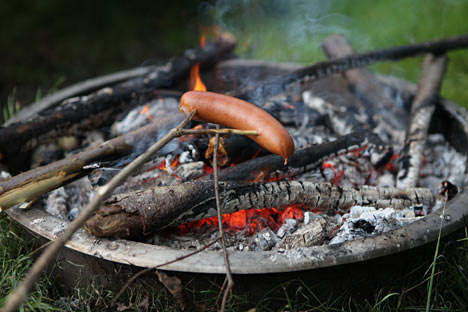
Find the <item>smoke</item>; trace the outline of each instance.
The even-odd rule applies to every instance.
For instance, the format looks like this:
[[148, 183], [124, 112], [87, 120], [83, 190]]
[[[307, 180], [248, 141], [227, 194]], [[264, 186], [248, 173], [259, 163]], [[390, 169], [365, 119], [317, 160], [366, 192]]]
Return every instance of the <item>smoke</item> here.
[[238, 56], [243, 57], [275, 61], [298, 62], [309, 63], [323, 57], [320, 47], [320, 41], [326, 36], [333, 33], [343, 34], [347, 37], [351, 35], [349, 30], [352, 23], [346, 16], [332, 12], [333, 8], [333, 1], [307, 0], [293, 0], [289, 1], [275, 0], [270, 1], [252, 0], [235, 1], [219, 0], [212, 4], [205, 4], [200, 8], [209, 19], [211, 23], [219, 26], [225, 31], [233, 33], [238, 40]]

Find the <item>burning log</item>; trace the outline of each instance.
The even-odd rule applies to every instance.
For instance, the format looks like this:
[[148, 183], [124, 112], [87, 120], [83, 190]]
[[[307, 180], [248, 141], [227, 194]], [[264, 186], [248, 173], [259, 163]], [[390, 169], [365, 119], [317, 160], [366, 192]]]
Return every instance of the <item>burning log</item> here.
[[[316, 209], [329, 209], [345, 211], [355, 205], [369, 205], [378, 208], [392, 207], [396, 209], [401, 209], [416, 205], [432, 206], [434, 198], [430, 190], [424, 188], [400, 189], [389, 187], [380, 188], [371, 186], [351, 187], [341, 187], [327, 183], [288, 181], [267, 183], [229, 182], [220, 182], [222, 201], [221, 205], [223, 213], [230, 213], [245, 209], [252, 209], [281, 207], [294, 204], [304, 205]], [[210, 217], [216, 215], [214, 187], [212, 181], [198, 181], [185, 183], [168, 187], [160, 187], [112, 196], [98, 212], [88, 221], [87, 226], [92, 235], [99, 236], [127, 238], [140, 236], [169, 226]]]
[[[219, 177], [220, 181], [266, 181], [269, 179], [280, 179], [287, 175], [295, 175], [315, 168], [321, 164], [326, 160], [342, 154], [362, 149], [367, 146], [371, 155], [371, 162], [377, 167], [386, 163], [392, 155], [392, 149], [383, 143], [378, 136], [368, 131], [356, 132], [340, 137], [334, 141], [312, 146], [305, 148], [296, 150], [287, 165], [284, 165], [284, 160], [280, 157], [276, 155], [269, 155], [246, 161], [235, 166], [222, 169], [219, 173]], [[201, 179], [209, 179], [213, 177], [207, 176]]]
[[[363, 106], [359, 108], [370, 118], [371, 127], [381, 126], [384, 127], [386, 132], [395, 136], [398, 142], [403, 142], [403, 131], [407, 126], [407, 116], [406, 112], [389, 98], [385, 93], [383, 86], [377, 82], [373, 74], [366, 68], [357, 68], [343, 73], [343, 74], [354, 94], [360, 99]], [[337, 35], [333, 35], [326, 38], [322, 43], [322, 47], [329, 58], [334, 59], [355, 54], [354, 50], [344, 36]]]
[[[7, 209], [19, 203], [28, 202], [35, 199], [39, 196], [68, 182], [81, 176], [87, 172], [83, 167], [91, 162], [114, 156], [127, 154], [134, 148], [135, 144], [139, 144], [151, 138], [149, 141], [155, 141], [161, 129], [169, 129], [183, 119], [183, 115], [177, 115], [172, 117], [153, 122], [146, 126], [87, 149], [77, 154], [71, 155], [61, 160], [28, 171], [15, 176], [7, 180], [0, 182], [0, 211]], [[149, 145], [153, 142], [145, 142]]]
[[423, 153], [427, 138], [428, 130], [439, 94], [442, 81], [445, 72], [447, 60], [445, 55], [440, 56], [428, 55], [424, 58], [423, 71], [418, 86], [417, 92], [411, 108], [411, 120], [408, 129], [404, 147], [401, 157], [401, 168], [397, 177], [397, 187], [402, 188], [408, 188], [416, 186], [423, 157]]
[[172, 60], [165, 65], [157, 68], [141, 77], [134, 78], [117, 84], [113, 86], [105, 87], [86, 96], [82, 96], [65, 100], [61, 105], [44, 112], [32, 119], [23, 122], [13, 123], [6, 127], [0, 127], [0, 153], [7, 161], [16, 155], [21, 147], [32, 138], [36, 138], [55, 129], [62, 131], [70, 126], [92, 117], [91, 126], [95, 128], [103, 125], [109, 120], [109, 116], [116, 114], [131, 105], [152, 97], [155, 89], [166, 88], [187, 77], [193, 65], [198, 62], [205, 67], [213, 65], [216, 61], [230, 54], [235, 46], [235, 40], [230, 36], [224, 35], [215, 43], [206, 44], [204, 48], [189, 49], [181, 56]]
[[394, 61], [423, 54], [430, 53], [438, 55], [454, 49], [460, 49], [468, 47], [468, 35], [460, 36], [396, 47], [355, 54], [340, 58], [316, 63], [312, 65], [303, 67], [293, 71], [289, 74], [263, 82], [256, 86], [237, 90], [231, 93], [231, 95], [239, 98], [246, 99], [258, 105], [266, 98], [295, 86], [300, 83], [317, 80], [330, 75], [344, 72], [351, 69], [367, 66], [380, 61]]

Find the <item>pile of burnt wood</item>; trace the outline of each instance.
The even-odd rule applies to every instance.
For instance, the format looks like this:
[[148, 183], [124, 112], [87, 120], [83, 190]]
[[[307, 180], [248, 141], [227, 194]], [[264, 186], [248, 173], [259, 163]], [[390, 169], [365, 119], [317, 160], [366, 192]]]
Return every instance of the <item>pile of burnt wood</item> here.
[[[308, 209], [346, 213], [353, 205], [400, 209], [417, 206], [431, 209], [436, 201], [436, 191], [418, 185], [430, 122], [439, 98], [439, 92], [447, 61], [444, 51], [468, 46], [468, 37], [460, 37], [360, 54], [356, 54], [341, 36], [332, 36], [323, 41], [323, 49], [331, 60], [308, 66], [276, 64], [238, 60], [231, 57], [236, 43], [232, 37], [224, 35], [200, 48], [189, 49], [163, 66], [149, 67], [91, 80], [71, 87], [28, 108], [0, 129], [0, 159], [12, 176], [0, 182], [0, 208], [4, 210], [14, 206], [28, 207], [44, 194], [84, 177], [96, 185], [105, 183], [116, 172], [184, 118], [179, 112], [178, 99], [187, 88], [190, 70], [200, 63], [203, 79], [210, 90], [248, 100], [266, 110], [291, 131], [297, 149], [286, 165], [280, 156], [272, 155], [245, 136], [231, 135], [223, 137], [220, 149], [220, 183], [223, 213], [229, 213], [244, 209], [279, 208], [291, 205], [300, 205]], [[171, 144], [115, 192], [88, 222], [88, 229], [93, 235], [127, 238], [140, 236], [172, 226], [216, 215], [213, 179], [210, 171], [213, 143], [208, 136], [187, 136]], [[414, 95], [403, 92], [383, 82], [362, 66], [381, 60], [394, 60], [420, 54], [426, 54], [418, 87]], [[390, 182], [374, 185], [370, 176], [365, 176], [360, 183], [337, 181], [335, 171], [330, 179], [326, 178], [324, 162], [350, 153], [357, 154], [368, 162], [374, 172], [393, 177]], [[45, 152], [49, 158], [32, 161], [35, 168], [29, 169], [32, 152], [51, 144], [56, 147]], [[166, 183], [146, 173], [157, 168], [173, 179]], [[452, 197], [456, 192], [456, 187], [444, 182], [441, 196]], [[82, 149], [86, 142], [98, 130], [102, 142]], [[305, 178], [309, 172], [319, 172], [324, 179], [309, 180]], [[193, 122], [189, 127], [213, 127], [208, 124]], [[70, 215], [70, 207], [64, 207], [65, 215]]]

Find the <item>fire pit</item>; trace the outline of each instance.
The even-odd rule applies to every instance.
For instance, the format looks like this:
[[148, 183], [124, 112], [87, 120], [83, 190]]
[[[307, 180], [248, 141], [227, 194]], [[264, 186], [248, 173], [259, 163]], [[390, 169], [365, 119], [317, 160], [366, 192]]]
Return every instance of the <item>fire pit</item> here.
[[[283, 250], [250, 252], [230, 251], [231, 270], [236, 274], [283, 272], [314, 269], [366, 260], [396, 253], [434, 241], [438, 237], [441, 211], [437, 211], [406, 226], [377, 236], [335, 244], [301, 248], [300, 251]], [[173, 260], [191, 252], [191, 251], [152, 245], [128, 240], [99, 238], [98, 240], [84, 230], [80, 230], [67, 245], [67, 247], [89, 255], [120, 263], [144, 267], [148, 267]], [[468, 154], [468, 131], [465, 111], [449, 101], [442, 100], [438, 103], [436, 115], [431, 124], [431, 132], [442, 133], [452, 146], [465, 155]], [[48, 239], [54, 239], [62, 232], [67, 223], [62, 219], [52, 216], [40, 209], [35, 208], [30, 210], [11, 209], [7, 211], [11, 217], [34, 232]], [[222, 253], [215, 251], [205, 251], [187, 258], [165, 266], [164, 269], [175, 271], [210, 273], [221, 273], [225, 271]], [[447, 235], [462, 227], [464, 223], [466, 192], [462, 190], [459, 195], [450, 201], [446, 208], [444, 225], [442, 235]], [[399, 91], [403, 96], [408, 97], [414, 92], [415, 86], [392, 78], [380, 77], [381, 82]], [[248, 62], [248, 67], [238, 66], [240, 70], [265, 67], [263, 75], [269, 75], [273, 71], [296, 67], [277, 64], [263, 64], [255, 62]], [[323, 85], [340, 84], [340, 77], [333, 77], [323, 81], [317, 82], [314, 88], [322, 90]], [[242, 65], [245, 61], [234, 61]], [[226, 67], [232, 66], [228, 61]]]
[[[335, 232], [331, 231], [327, 239], [333, 243], [319, 243], [314, 246], [300, 246], [296, 248], [274, 248], [267, 250], [246, 251], [243, 247], [236, 246], [230, 250], [229, 257], [232, 273], [237, 274], [252, 274], [302, 271], [355, 263], [380, 257], [391, 255], [433, 242], [438, 238], [442, 212], [445, 210], [442, 236], [447, 236], [465, 225], [464, 217], [468, 210], [465, 204], [468, 197], [462, 176], [460, 193], [448, 202], [444, 209], [440, 208], [413, 222], [380, 234], [352, 240], [333, 240], [343, 221], [337, 221], [338, 226]], [[85, 229], [80, 229], [66, 245], [70, 249], [89, 256], [121, 264], [142, 267], [149, 267], [179, 259], [161, 268], [165, 270], [182, 272], [220, 274], [225, 273], [224, 255], [218, 250], [206, 250], [187, 257], [194, 249], [184, 249], [149, 243], [149, 241], [156, 242], [161, 239], [154, 236], [144, 241], [135, 241], [128, 239], [97, 237], [91, 234]], [[204, 79], [216, 91], [223, 92], [234, 88], [233, 84], [240, 82], [239, 77], [250, 77], [260, 80], [277, 75], [286, 75], [298, 69], [300, 65], [267, 63], [234, 59], [220, 62], [215, 69], [203, 73]], [[441, 97], [437, 102], [434, 114], [430, 126], [430, 133], [439, 133], [438, 137], [432, 138], [433, 142], [444, 141], [448, 142], [452, 151], [461, 157], [464, 167], [468, 153], [468, 116], [465, 110]], [[8, 209], [7, 213], [15, 220], [30, 230], [47, 239], [55, 239], [66, 227], [69, 222], [58, 216], [54, 216], [33, 205], [32, 209], [25, 210], [17, 208]], [[306, 94], [301, 92], [303, 102], [313, 101], [318, 102], [323, 107], [328, 102], [357, 101], [345, 78], [337, 75], [309, 83]], [[414, 97], [416, 90], [415, 85], [393, 78], [377, 76], [378, 83], [390, 94], [390, 98], [400, 100], [403, 106]], [[322, 165], [318, 171], [326, 181], [328, 176], [338, 178], [333, 165]], [[287, 107], [282, 107], [281, 101], [272, 101], [273, 113], [276, 105], [283, 109], [277, 113], [284, 122], [288, 117]], [[408, 207], [420, 206], [423, 211], [428, 203], [416, 192], [417, 203], [409, 203]], [[97, 95], [104, 97], [113, 95], [112, 90], [101, 89]], [[358, 154], [364, 151], [363, 147], [353, 145], [353, 149], [345, 151]], [[163, 168], [170, 171], [172, 167], [172, 160], [166, 157]], [[99, 162], [86, 165], [89, 170], [103, 165]], [[100, 170], [97, 179], [106, 179], [106, 170]], [[387, 159], [377, 159], [373, 165], [381, 166], [380, 162], [389, 163]], [[173, 90], [184, 89], [185, 81], [181, 81]], [[334, 134], [338, 138], [335, 142], [340, 142], [340, 134], [337, 129]], [[368, 161], [373, 163], [372, 152], [368, 152]], [[184, 150], [185, 155], [192, 155], [193, 150]], [[332, 113], [330, 119], [325, 122], [334, 123]], [[339, 157], [343, 152], [337, 151], [335, 156]], [[149, 108], [139, 113], [144, 116]], [[115, 114], [108, 109], [108, 116]], [[295, 138], [298, 145], [301, 139]], [[391, 171], [390, 167], [381, 170]], [[410, 197], [405, 193], [404, 200]], [[121, 200], [116, 197], [109, 200]], [[158, 94], [164, 98], [169, 96]], [[400, 136], [396, 132], [395, 139]], [[291, 118], [298, 118], [297, 114]], [[314, 109], [319, 110], [318, 105]]]

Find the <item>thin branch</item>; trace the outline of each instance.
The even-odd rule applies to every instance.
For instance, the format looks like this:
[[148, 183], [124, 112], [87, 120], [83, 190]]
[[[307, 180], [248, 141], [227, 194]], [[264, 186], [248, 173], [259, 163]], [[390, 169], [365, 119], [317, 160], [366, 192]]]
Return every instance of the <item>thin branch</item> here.
[[222, 222], [222, 214], [220, 201], [219, 188], [218, 167], [218, 163], [217, 159], [219, 146], [219, 134], [215, 134], [215, 140], [213, 158], [214, 189], [215, 193], [215, 198], [217, 210], [218, 223], [219, 231], [219, 237], [221, 238], [221, 242], [223, 251], [224, 259], [226, 270], [226, 274], [228, 282], [227, 286], [225, 290], [220, 311], [224, 312], [228, 295], [234, 284], [228, 256], [228, 251], [227, 251]]
[[258, 131], [254, 130], [248, 130], [228, 129], [185, 129], [184, 128], [183, 133], [188, 135], [189, 134], [229, 134], [248, 135], [258, 135]]
[[152, 267], [146, 268], [133, 275], [126, 283], [122, 288], [112, 300], [110, 304], [113, 307], [118, 299], [129, 286], [133, 281], [143, 274], [154, 269], [157, 269], [162, 267], [182, 260], [190, 257], [200, 252], [205, 250], [211, 246], [220, 239], [219, 237], [214, 240], [203, 247], [190, 253], [172, 260]]

